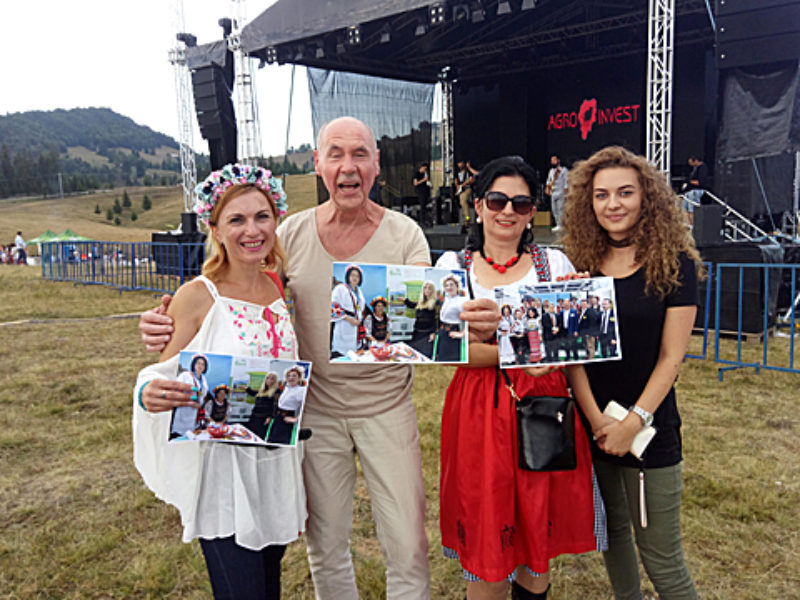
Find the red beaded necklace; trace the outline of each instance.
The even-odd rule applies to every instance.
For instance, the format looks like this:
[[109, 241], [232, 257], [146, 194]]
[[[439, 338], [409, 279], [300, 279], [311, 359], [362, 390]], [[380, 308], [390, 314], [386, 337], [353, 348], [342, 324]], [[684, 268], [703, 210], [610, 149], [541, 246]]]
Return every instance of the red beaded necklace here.
[[520, 257], [519, 253], [507, 261], [503, 264], [496, 263], [494, 259], [487, 255], [484, 248], [482, 253], [486, 262], [494, 269], [501, 273], [505, 273], [507, 269], [514, 265], [518, 261]]

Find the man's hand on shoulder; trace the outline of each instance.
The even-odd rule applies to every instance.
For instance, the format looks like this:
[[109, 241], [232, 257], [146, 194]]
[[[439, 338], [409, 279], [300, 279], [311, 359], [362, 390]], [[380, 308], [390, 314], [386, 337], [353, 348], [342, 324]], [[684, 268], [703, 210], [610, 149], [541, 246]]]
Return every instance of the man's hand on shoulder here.
[[161, 299], [161, 304], [156, 308], [143, 312], [140, 318], [139, 325], [142, 340], [148, 352], [160, 352], [166, 346], [170, 339], [173, 332], [173, 319], [167, 315], [167, 309], [172, 299], [171, 295], [164, 295]]
[[460, 314], [460, 318], [469, 324], [469, 342], [484, 342], [493, 337], [496, 333], [498, 325], [500, 321], [500, 311], [498, 305], [492, 300], [485, 297], [466, 301]]

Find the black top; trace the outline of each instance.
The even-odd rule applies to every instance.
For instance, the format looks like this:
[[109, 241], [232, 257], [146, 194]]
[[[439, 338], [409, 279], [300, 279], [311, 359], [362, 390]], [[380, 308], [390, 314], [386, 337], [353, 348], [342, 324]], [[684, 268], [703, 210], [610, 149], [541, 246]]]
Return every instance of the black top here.
[[699, 185], [690, 184], [690, 188], [696, 188], [710, 190], [711, 188], [711, 179], [709, 169], [705, 163], [701, 163], [700, 165], [693, 167], [690, 173], [689, 180], [697, 180]]
[[[414, 183], [415, 190], [418, 198], [429, 198], [430, 194], [430, 189], [428, 184], [428, 180], [418, 184]], [[415, 174], [412, 182], [421, 180], [428, 176], [428, 172], [423, 172], [422, 170], [418, 170]]]
[[415, 338], [424, 334], [426, 335], [435, 332], [437, 328], [437, 320], [436, 316], [437, 310], [440, 306], [440, 302], [437, 300], [433, 309], [419, 308], [417, 302], [413, 302], [406, 298], [404, 302], [407, 307], [416, 310], [416, 315], [414, 324], [413, 335]]
[[[623, 359], [584, 365], [594, 395], [601, 411], [611, 399], [626, 407], [634, 405], [643, 391], [658, 360], [666, 311], [668, 307], [698, 305], [697, 273], [695, 263], [683, 252], [680, 257], [679, 287], [662, 300], [655, 296], [645, 294], [645, 272], [643, 267], [626, 278], [615, 278], [616, 313]], [[680, 428], [681, 422], [677, 407], [674, 388], [671, 389], [654, 414], [654, 425], [658, 431], [643, 456], [645, 467], [664, 467], [676, 464], [682, 460]], [[639, 467], [641, 462], [629, 453], [623, 457], [615, 457], [600, 450], [591, 440], [594, 457], [619, 464]]]
[[584, 311], [579, 311], [579, 330], [583, 335], [592, 336], [597, 336], [600, 334], [601, 324], [601, 311], [590, 306]]

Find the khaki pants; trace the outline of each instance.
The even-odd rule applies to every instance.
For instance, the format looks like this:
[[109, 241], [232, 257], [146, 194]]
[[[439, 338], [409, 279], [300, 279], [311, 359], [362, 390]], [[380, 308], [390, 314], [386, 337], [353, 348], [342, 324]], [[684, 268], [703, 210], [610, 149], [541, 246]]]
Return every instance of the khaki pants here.
[[462, 225], [466, 225], [471, 221], [470, 216], [470, 210], [471, 190], [468, 188], [458, 194], [459, 201], [461, 209], [460, 222]]
[[424, 529], [425, 501], [418, 433], [414, 409], [410, 400], [388, 412], [366, 418], [338, 418], [315, 414], [305, 414], [302, 425], [313, 429], [313, 437], [305, 444], [304, 473], [308, 502], [307, 546], [310, 566], [317, 600], [354, 600], [358, 598], [349, 542], [353, 516], [353, 495], [356, 478], [355, 452], [359, 456], [377, 527], [377, 535], [386, 563], [387, 599], [422, 600], [430, 598], [427, 536]]
[[664, 600], [696, 600], [698, 596], [685, 563], [681, 541], [680, 516], [682, 483], [680, 463], [670, 467], [645, 469], [645, 486], [648, 527], [644, 529], [640, 526], [639, 502], [638, 498], [639, 472], [638, 468], [620, 466], [597, 459], [594, 464], [597, 479], [606, 508], [609, 543], [609, 550], [603, 553], [606, 567], [616, 600], [642, 600], [636, 549], [638, 548], [643, 565], [660, 598]]

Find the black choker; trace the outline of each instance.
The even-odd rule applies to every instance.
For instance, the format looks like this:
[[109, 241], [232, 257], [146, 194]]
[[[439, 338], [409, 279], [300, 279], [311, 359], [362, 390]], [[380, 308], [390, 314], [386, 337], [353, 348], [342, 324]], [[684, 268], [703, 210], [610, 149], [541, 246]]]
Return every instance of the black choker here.
[[633, 245], [633, 241], [632, 237], [627, 237], [621, 240], [615, 240], [607, 236], [607, 242], [610, 247], [617, 248], [624, 248], [629, 247]]

